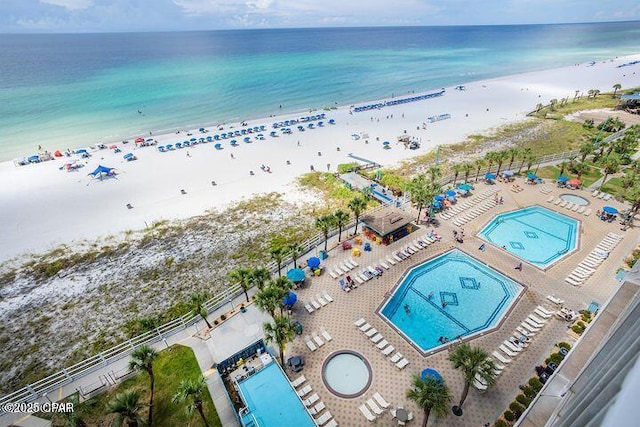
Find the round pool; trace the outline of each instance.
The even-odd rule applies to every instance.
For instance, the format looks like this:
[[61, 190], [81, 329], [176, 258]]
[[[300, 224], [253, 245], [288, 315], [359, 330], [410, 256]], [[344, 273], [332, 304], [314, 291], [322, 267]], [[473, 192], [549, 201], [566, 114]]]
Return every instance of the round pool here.
[[585, 206], [590, 204], [590, 203], [586, 198], [572, 194], [562, 194], [558, 197], [564, 201], [575, 204], [581, 206]]
[[361, 355], [355, 352], [347, 350], [342, 350], [332, 354], [324, 361], [322, 369], [322, 376], [325, 386], [334, 394], [343, 398], [354, 398], [363, 394], [370, 386], [372, 379], [372, 373], [370, 365], [366, 359]]

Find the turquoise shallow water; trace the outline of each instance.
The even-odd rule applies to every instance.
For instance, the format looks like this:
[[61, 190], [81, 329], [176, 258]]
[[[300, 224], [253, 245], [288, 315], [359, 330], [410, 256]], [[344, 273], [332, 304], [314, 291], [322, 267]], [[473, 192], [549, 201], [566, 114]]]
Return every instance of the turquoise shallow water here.
[[465, 82], [607, 58], [640, 52], [640, 25], [632, 23], [513, 26], [301, 29], [158, 33], [51, 35], [3, 35], [0, 40], [0, 128], [0, 160], [27, 154], [39, 145], [49, 148], [65, 148], [121, 139], [135, 134], [268, 116], [274, 113], [300, 110], [381, 98], [413, 90], [424, 91]]
[[518, 283], [458, 250], [452, 250], [413, 269], [408, 273], [380, 311], [393, 325], [425, 352], [441, 345], [440, 336], [449, 340], [474, 334], [497, 325], [523, 287]]

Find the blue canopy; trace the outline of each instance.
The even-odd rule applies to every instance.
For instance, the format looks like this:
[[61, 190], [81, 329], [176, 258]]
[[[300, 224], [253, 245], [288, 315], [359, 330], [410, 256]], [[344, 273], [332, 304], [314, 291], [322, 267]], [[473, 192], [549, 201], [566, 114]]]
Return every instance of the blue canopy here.
[[290, 291], [289, 291], [288, 295], [287, 295], [283, 298], [282, 303], [285, 306], [293, 306], [297, 300], [297, 296], [294, 292]]
[[217, 149], [221, 149], [222, 148], [222, 144], [218, 143], [217, 143], [213, 146]]
[[80, 150], [76, 150], [75, 153], [78, 154], [82, 154], [87, 153], [87, 150], [85, 149], [78, 149]]
[[469, 191], [473, 189], [472, 185], [465, 183], [463, 183], [458, 185], [458, 189], [465, 191]]
[[537, 179], [537, 175], [533, 173], [529, 172], [527, 175], [527, 179], [532, 180], [533, 180]]
[[390, 145], [390, 142], [389, 141], [385, 141], [384, 140], [383, 145]]
[[302, 269], [296, 268], [297, 269], [292, 269], [287, 272], [287, 278], [293, 282], [300, 282], [304, 280], [306, 276], [305, 273]]
[[439, 373], [439, 372], [434, 369], [430, 368], [426, 368], [422, 371], [421, 375], [421, 379], [425, 379], [428, 377], [430, 377], [438, 381], [442, 381], [442, 377]]
[[317, 268], [320, 264], [321, 262], [319, 258], [315, 257], [312, 257], [308, 259], [307, 264], [309, 267], [309, 268], [313, 269]]
[[602, 210], [603, 210], [603, 212], [610, 214], [616, 214], [620, 212], [615, 208], [610, 206], [604, 206]]
[[445, 193], [446, 196], [450, 197], [454, 197], [456, 196], [456, 192], [453, 190], [447, 190]]
[[205, 128], [201, 128], [203, 127], [199, 128], [200, 133], [201, 132], [204, 132], [205, 130]]
[[123, 156], [123, 159], [128, 160], [133, 158], [134, 157], [133, 153], [128, 153]]
[[29, 157], [28, 156], [28, 161], [32, 163], [39, 162], [40, 160], [40, 159], [39, 155], [33, 155]]
[[558, 183], [559, 182], [566, 182], [570, 179], [569, 178], [563, 175], [562, 175], [557, 178]]
[[92, 177], [100, 176], [103, 174], [110, 174], [113, 170], [115, 168], [104, 167], [106, 166], [99, 165], [94, 171], [88, 174], [89, 175], [94, 176]]
[[503, 170], [503, 175], [509, 177], [514, 175], [514, 172], [510, 170], [505, 170], [504, 172]]
[[445, 199], [444, 195], [439, 194], [439, 195], [434, 196], [434, 200], [437, 201], [444, 201]]
[[496, 175], [492, 173], [487, 173], [485, 176], [486, 179], [492, 180], [496, 178]]

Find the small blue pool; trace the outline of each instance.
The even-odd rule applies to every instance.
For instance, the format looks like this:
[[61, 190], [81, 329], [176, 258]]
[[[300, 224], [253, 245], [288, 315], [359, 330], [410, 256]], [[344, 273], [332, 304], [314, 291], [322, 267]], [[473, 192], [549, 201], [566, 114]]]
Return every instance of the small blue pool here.
[[518, 283], [459, 250], [452, 250], [409, 270], [390, 297], [378, 312], [385, 318], [406, 338], [425, 354], [432, 352], [442, 345], [459, 337], [467, 337], [496, 327], [524, 288]]
[[576, 249], [578, 245], [578, 237], [579, 221], [540, 206], [533, 206], [511, 212], [498, 215], [480, 231], [479, 237], [488, 242], [502, 248], [521, 259], [528, 262], [541, 269], [545, 269]]
[[315, 423], [299, 398], [278, 364], [274, 361], [256, 373], [238, 384], [243, 399], [249, 412], [241, 416], [244, 426], [255, 426], [254, 417], [260, 427], [296, 426], [307, 427], [316, 427]]

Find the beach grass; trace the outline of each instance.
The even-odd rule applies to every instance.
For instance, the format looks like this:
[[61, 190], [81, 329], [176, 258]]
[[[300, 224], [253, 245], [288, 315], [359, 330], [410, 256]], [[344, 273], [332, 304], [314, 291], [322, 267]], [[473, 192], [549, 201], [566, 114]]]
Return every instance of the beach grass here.
[[[177, 391], [182, 380], [197, 380], [202, 375], [199, 366], [192, 349], [178, 344], [160, 352], [158, 359], [154, 364], [155, 382], [154, 407], [154, 425], [158, 427], [189, 426], [200, 426], [204, 424], [196, 411], [193, 417], [187, 417], [183, 404], [174, 404], [171, 400]], [[87, 427], [111, 425], [116, 417], [107, 413], [107, 405], [117, 394], [127, 390], [137, 390], [141, 393], [140, 401], [143, 407], [149, 400], [149, 378], [145, 373], [141, 373], [121, 383], [117, 387], [80, 404], [76, 411], [80, 411]], [[203, 393], [203, 402], [205, 415], [210, 426], [222, 426], [209, 393]], [[64, 425], [59, 420], [54, 417], [54, 425]], [[142, 410], [141, 414], [145, 420], [147, 411]]]
[[624, 194], [625, 190], [622, 185], [622, 179], [618, 177], [611, 177], [613, 178], [608, 178], [604, 185], [599, 190], [613, 195], [620, 196]]
[[[582, 174], [581, 179], [583, 187], [587, 187], [602, 177], [601, 171], [597, 167], [590, 166], [586, 172]], [[556, 165], [551, 166], [540, 167], [536, 173], [540, 178], [551, 180], [555, 180], [560, 174], [560, 166]], [[572, 174], [566, 167], [564, 175], [571, 179], [573, 178], [577, 178], [577, 174]]]
[[314, 192], [322, 198], [326, 203], [320, 204], [321, 208], [314, 208], [315, 215], [327, 213], [336, 209], [346, 207], [349, 201], [360, 194], [358, 191], [349, 188], [337, 177], [334, 174], [321, 172], [310, 172], [299, 177], [297, 182], [302, 188], [310, 190]]
[[549, 114], [561, 116], [584, 110], [608, 108], [612, 108], [619, 104], [619, 100], [613, 97], [613, 92], [609, 93], [601, 93], [595, 97], [581, 96], [575, 99], [570, 97], [563, 103], [561, 99], [556, 105], [552, 107], [548, 105], [530, 114], [533, 116], [543, 118], [548, 117]]

